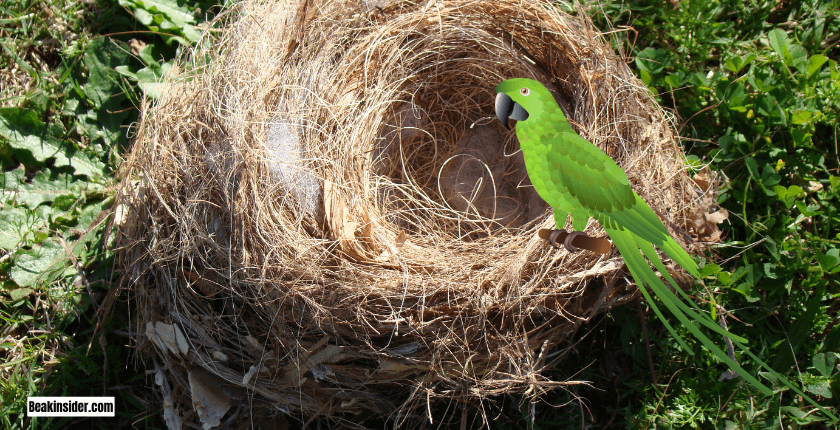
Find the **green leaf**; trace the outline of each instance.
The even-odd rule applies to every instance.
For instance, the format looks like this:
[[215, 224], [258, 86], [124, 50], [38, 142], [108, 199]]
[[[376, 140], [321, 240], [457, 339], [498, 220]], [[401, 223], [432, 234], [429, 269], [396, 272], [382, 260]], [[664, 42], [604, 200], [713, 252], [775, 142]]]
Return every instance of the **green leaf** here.
[[[65, 173], [55, 169], [47, 168], [43, 168], [36, 173], [28, 183], [22, 179], [17, 184], [13, 184], [7, 181], [7, 189], [14, 190], [17, 194], [15, 199], [18, 204], [24, 205], [30, 208], [34, 208], [41, 204], [53, 202], [57, 198], [62, 195], [73, 194], [71, 189], [74, 185], [77, 189], [83, 182], [74, 179], [72, 174]], [[19, 171], [23, 173], [23, 169], [17, 169], [13, 172]]]
[[823, 377], [830, 377], [833, 373], [835, 369], [835, 365], [840, 364], [840, 354], [833, 352], [826, 353], [819, 353], [815, 355], [812, 361], [813, 362], [813, 366]]
[[793, 204], [795, 199], [800, 193], [802, 191], [801, 188], [795, 185], [788, 188], [778, 185], [772, 188], [776, 193], [780, 200], [785, 204], [786, 208], [790, 209]]
[[819, 54], [815, 54], [808, 59], [807, 68], [807, 75], [812, 76], [821, 69], [824, 64], [828, 61], [828, 58], [824, 56]]
[[662, 72], [670, 63], [668, 52], [662, 49], [657, 49], [649, 47], [638, 53], [635, 59], [635, 63], [639, 70], [643, 70], [649, 72], [652, 76]]
[[789, 47], [791, 58], [791, 63], [790, 65], [796, 68], [802, 72], [807, 72], [807, 52], [801, 45], [795, 44], [791, 44]]
[[730, 57], [726, 60], [725, 65], [731, 72], [736, 73], [742, 69], [756, 59], [756, 55], [752, 54], [747, 55], [739, 57]]
[[805, 110], [796, 110], [791, 113], [791, 122], [794, 124], [806, 124], [810, 122], [813, 115], [812, 112]]
[[811, 147], [812, 143], [811, 134], [797, 128], [793, 128], [790, 130], [794, 146], [798, 148], [803, 147]]
[[777, 267], [775, 264], [771, 263], [764, 263], [763, 265], [764, 269], [764, 273], [767, 278], [774, 279], [778, 279], [778, 277], [776, 271]]
[[195, 19], [190, 10], [186, 5], [181, 6], [176, 1], [170, 0], [137, 0], [136, 2], [139, 6], [153, 14], [157, 12], [163, 15], [177, 27], [183, 27], [189, 24], [196, 24]]
[[651, 73], [647, 70], [640, 69], [639, 71], [640, 75], [640, 78], [642, 81], [646, 86], [650, 86], [652, 79]]
[[783, 63], [789, 66], [793, 66], [793, 58], [790, 51], [790, 46], [788, 36], [783, 30], [776, 28], [769, 33], [768, 36], [769, 42], [772, 48], [779, 56]]
[[[40, 120], [35, 111], [19, 108], [0, 108], [0, 135], [8, 141], [10, 146], [15, 149], [24, 158], [28, 158], [29, 167], [34, 168], [40, 167], [45, 164], [48, 159], [53, 159], [55, 167], [67, 166], [72, 168], [76, 174], [92, 177], [98, 177], [103, 175], [105, 164], [97, 160], [93, 159], [76, 149], [73, 145], [65, 143], [50, 135], [49, 127]], [[27, 160], [23, 160], [26, 165]]]
[[139, 22], [154, 31], [160, 31], [177, 36], [175, 40], [182, 44], [188, 45], [199, 41], [200, 33], [194, 27], [196, 20], [189, 6], [173, 0], [118, 0], [119, 4], [130, 8]]
[[779, 261], [781, 256], [775, 241], [771, 238], [768, 235], [765, 239], [765, 243], [768, 250], [775, 261]]
[[836, 193], [840, 193], [840, 177], [831, 175], [830, 177], [829, 175], [829, 180], [832, 190]]
[[821, 268], [825, 271], [829, 273], [835, 273], [840, 271], [840, 249], [832, 248], [826, 253], [816, 252], [816, 258]]
[[88, 46], [83, 57], [83, 62], [89, 72], [89, 78], [83, 89], [83, 93], [93, 105], [93, 109], [81, 108], [79, 114], [84, 117], [84, 124], [90, 141], [102, 140], [106, 146], [110, 146], [119, 141], [126, 139], [122, 124], [129, 114], [128, 106], [123, 106], [128, 99], [120, 85], [120, 74], [116, 71], [116, 67], [125, 65], [129, 62], [130, 56], [127, 49], [122, 48], [108, 38], [95, 38]]
[[769, 164], [765, 164], [762, 170], [761, 181], [765, 187], [772, 187], [776, 185], [780, 182], [781, 178], [776, 172], [774, 168]]
[[744, 160], [752, 179], [758, 182], [761, 182], [761, 176], [759, 172], [758, 162], [752, 157], [748, 157]]
[[49, 207], [41, 206], [37, 210], [33, 211], [20, 207], [4, 207], [0, 212], [0, 224], [4, 228], [0, 228], [0, 248], [10, 251], [16, 247], [22, 242], [24, 246], [34, 239], [34, 234], [29, 233], [47, 228], [49, 221]]
[[703, 278], [720, 273], [721, 269], [718, 265], [710, 263], [703, 266], [700, 270], [700, 277]]
[[114, 94], [118, 93], [119, 86], [116, 80], [116, 67], [127, 64], [130, 57], [126, 50], [122, 49], [108, 38], [96, 38], [90, 42], [85, 52], [83, 61], [89, 72], [89, 78], [83, 89], [85, 95], [98, 107], [105, 105]]
[[795, 201], [795, 205], [800, 212], [801, 212], [803, 216], [808, 217], [812, 217], [819, 214], [818, 209], [820, 208], [817, 206], [810, 209], [801, 201]]
[[37, 281], [39, 277], [51, 267], [54, 262], [64, 251], [58, 243], [51, 239], [43, 242], [39, 245], [17, 257], [14, 264], [9, 273], [11, 279], [18, 285], [22, 287], [30, 286]]
[[807, 390], [812, 393], [825, 398], [832, 398], [832, 395], [830, 387], [830, 382], [827, 380], [820, 380], [815, 383], [807, 385]]
[[732, 84], [727, 88], [725, 97], [724, 99], [731, 110], [732, 109], [738, 107], [742, 107], [741, 112], [745, 111], [746, 109], [743, 105], [747, 97], [746, 93], [746, 89], [744, 85], [738, 82]]
[[31, 292], [35, 291], [31, 288], [20, 288], [9, 291], [12, 302], [15, 302], [24, 298], [28, 296]]

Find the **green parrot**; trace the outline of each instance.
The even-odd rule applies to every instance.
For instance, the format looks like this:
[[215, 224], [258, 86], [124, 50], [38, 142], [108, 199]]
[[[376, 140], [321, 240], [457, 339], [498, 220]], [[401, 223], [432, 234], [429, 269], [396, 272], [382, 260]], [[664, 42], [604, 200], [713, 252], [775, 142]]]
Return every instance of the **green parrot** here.
[[[747, 372], [705, 336], [689, 317], [733, 342], [764, 367], [780, 379], [785, 380], [746, 348], [746, 340], [725, 330], [698, 307], [682, 289], [678, 287], [654, 249], [654, 245], [693, 276], [699, 278], [698, 265], [669, 234], [657, 215], [632, 189], [625, 173], [606, 153], [574, 131], [550, 91], [537, 81], [521, 78], [505, 80], [496, 87], [495, 109], [498, 118], [509, 130], [508, 119], [516, 120], [515, 128], [530, 180], [538, 194], [553, 208], [555, 224], [558, 230], [564, 230], [567, 215], [571, 213], [573, 230], [583, 231], [590, 217], [596, 219], [603, 227], [619, 251], [647, 302], [672, 335], [687, 352], [694, 354], [664, 317], [649, 293], [649, 288], [668, 309], [702, 344], [742, 377], [764, 393], [770, 395], [772, 391]], [[645, 256], [685, 300], [670, 290], [651, 268]], [[791, 388], [818, 407], [822, 408], [794, 386], [784, 381]], [[823, 409], [833, 419], [838, 419]]]

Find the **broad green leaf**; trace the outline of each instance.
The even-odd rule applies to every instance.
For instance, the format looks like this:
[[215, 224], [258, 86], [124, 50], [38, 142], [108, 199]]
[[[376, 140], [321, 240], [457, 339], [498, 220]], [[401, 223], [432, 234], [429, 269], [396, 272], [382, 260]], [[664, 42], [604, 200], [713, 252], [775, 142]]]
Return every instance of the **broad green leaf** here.
[[795, 44], [791, 44], [789, 47], [791, 58], [791, 63], [790, 65], [796, 68], [802, 72], [807, 72], [807, 52], [801, 45]]
[[790, 51], [790, 46], [788, 36], [783, 30], [776, 28], [769, 33], [768, 36], [769, 42], [772, 48], [779, 56], [783, 63], [789, 66], [793, 66], [793, 58]]
[[822, 376], [827, 377], [831, 376], [834, 372], [836, 365], [840, 364], [840, 354], [833, 352], [826, 353], [819, 353], [815, 355], [812, 361], [813, 362], [813, 366]]
[[772, 279], [778, 279], [778, 276], [776, 272], [777, 267], [775, 264], [771, 263], [765, 263], [763, 264], [764, 268], [764, 273], [767, 278]]
[[677, 74], [669, 74], [664, 80], [666, 84], [667, 84], [672, 88], [676, 88], [680, 86], [681, 81], [681, 77]]
[[666, 50], [648, 47], [638, 54], [635, 59], [635, 63], [640, 70], [648, 71], [652, 76], [662, 72], [670, 63], [670, 59]]
[[719, 273], [721, 269], [718, 265], [711, 263], [703, 266], [700, 270], [700, 277], [703, 278]]
[[134, 81], [137, 81], [137, 77], [136, 73], [132, 72], [129, 67], [130, 66], [124, 65], [120, 66], [117, 66], [115, 69], [119, 74], [128, 78]]
[[761, 182], [761, 176], [759, 172], [759, 168], [756, 160], [750, 156], [745, 159], [745, 163], [752, 179], [758, 182]]
[[53, 240], [49, 239], [37, 246], [16, 258], [14, 265], [11, 269], [9, 275], [12, 280], [18, 285], [22, 287], [30, 286], [37, 281], [39, 277], [51, 267], [54, 262], [64, 251], [61, 246]]
[[24, 246], [34, 240], [37, 232], [47, 227], [49, 222], [50, 208], [46, 206], [42, 206], [34, 211], [28, 210], [25, 208], [8, 206], [0, 210], [0, 241], [0, 248], [10, 251], [16, 247], [23, 241]]
[[[12, 190], [16, 192], [15, 200], [18, 204], [26, 206], [30, 208], [34, 208], [43, 203], [53, 202], [59, 196], [73, 193], [74, 186], [78, 190], [82, 181], [74, 180], [73, 175], [55, 169], [47, 168], [43, 168], [36, 173], [28, 183], [22, 179], [15, 184], [7, 182], [7, 189]], [[23, 173], [23, 168], [11, 172], [16, 172]]]
[[812, 147], [812, 137], [811, 133], [806, 132], [797, 128], [792, 128], [790, 131], [794, 146], [798, 148], [803, 147]]
[[781, 256], [776, 243], [771, 237], [767, 236], [765, 239], [765, 243], [768, 250], [775, 261], [779, 261]]
[[31, 288], [20, 288], [9, 291], [10, 296], [12, 301], [15, 302], [24, 298], [30, 294], [34, 290]]
[[642, 81], [646, 86], [650, 86], [652, 79], [651, 73], [647, 70], [641, 69], [639, 71], [640, 74], [640, 78]]
[[810, 217], [814, 216], [819, 215], [819, 206], [813, 206], [809, 208], [806, 204], [799, 200], [795, 201], [795, 205], [802, 215], [806, 217]]
[[[201, 33], [195, 29], [196, 20], [187, 3], [180, 4], [174, 0], [118, 0], [119, 4], [130, 8], [139, 22], [152, 30], [174, 35], [174, 40], [183, 45], [189, 45], [198, 41]], [[165, 42], [170, 43], [171, 39]]]
[[825, 63], [829, 59], [821, 54], [817, 54], [812, 56], [808, 59], [807, 72], [810, 77], [820, 70]]
[[141, 8], [152, 13], [158, 12], [163, 15], [177, 27], [183, 27], [188, 24], [196, 24], [195, 19], [189, 8], [185, 5], [181, 6], [175, 0], [136, 0], [135, 3]]
[[840, 193], [840, 177], [831, 175], [830, 177], [829, 175], [829, 181], [833, 192], [838, 193]]
[[[780, 182], [781, 178], [776, 172], [776, 170], [769, 164], [765, 164], [762, 170], [761, 181], [765, 187], [772, 187], [776, 185]], [[781, 159], [778, 161], [782, 161]]]
[[112, 40], [105, 38], [96, 38], [90, 42], [85, 52], [83, 60], [89, 72], [89, 78], [83, 89], [86, 96], [98, 107], [105, 105], [114, 95], [120, 92], [118, 83], [115, 78], [117, 74], [114, 69], [118, 66], [124, 65], [128, 62], [130, 57], [126, 50], [119, 47]]
[[794, 124], [805, 124], [809, 123], [812, 117], [812, 112], [805, 110], [796, 110], [791, 113], [791, 122]]
[[725, 65], [731, 72], [736, 73], [742, 69], [756, 59], [756, 55], [750, 53], [749, 55], [737, 57], [731, 57], [726, 60]]
[[15, 149], [25, 158], [30, 158], [31, 168], [41, 167], [49, 159], [54, 159], [54, 167], [70, 166], [79, 175], [94, 177], [102, 176], [105, 165], [98, 160], [93, 159], [75, 148], [72, 144], [65, 143], [50, 135], [49, 127], [40, 120], [35, 111], [19, 108], [0, 108], [0, 135], [8, 141], [11, 147]]
[[785, 204], [786, 208], [790, 209], [793, 204], [795, 199], [801, 192], [801, 188], [795, 185], [788, 188], [778, 185], [773, 188], [780, 200]]
[[830, 381], [824, 379], [811, 384], [807, 384], [807, 390], [812, 393], [825, 398], [832, 398], [832, 395], [830, 387]]
[[[743, 104], [747, 97], [746, 93], [746, 89], [744, 85], [739, 82], [735, 82], [728, 87], [726, 91], [725, 100], [730, 109], [737, 107], [743, 107]], [[747, 111], [744, 107], [741, 111]]]
[[825, 271], [829, 273], [834, 273], [840, 270], [840, 249], [833, 248], [826, 253], [816, 252], [816, 258], [821, 268]]
[[115, 68], [129, 63], [130, 56], [127, 49], [121, 48], [114, 42], [105, 37], [94, 39], [88, 46], [83, 57], [83, 62], [89, 72], [89, 79], [83, 88], [83, 92], [93, 105], [93, 110], [86, 107], [80, 107], [78, 113], [84, 117], [84, 130], [91, 141], [103, 140], [106, 146], [111, 146], [118, 142], [126, 140], [125, 133], [122, 124], [129, 114], [127, 102], [127, 97], [120, 86], [119, 74]]

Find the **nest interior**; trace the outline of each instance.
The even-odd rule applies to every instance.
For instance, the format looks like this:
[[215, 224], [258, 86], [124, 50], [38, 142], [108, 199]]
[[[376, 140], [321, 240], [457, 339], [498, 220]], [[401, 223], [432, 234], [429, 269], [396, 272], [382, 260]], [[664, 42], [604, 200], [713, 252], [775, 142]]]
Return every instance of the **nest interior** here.
[[[489, 0], [427, 2], [245, 1], [222, 14], [218, 27], [167, 79], [168, 91], [143, 115], [130, 157], [122, 168], [118, 253], [130, 299], [136, 304], [137, 347], [153, 360], [164, 397], [164, 414], [171, 429], [188, 423], [234, 428], [244, 417], [349, 420], [361, 414], [374, 414], [409, 428], [439, 421], [429, 405], [437, 400], [474, 404], [495, 394], [520, 393], [536, 396], [572, 381], [553, 381], [543, 374], [562, 359], [564, 343], [584, 321], [635, 296], [626, 284], [620, 256], [556, 250], [537, 237], [536, 230], [553, 226], [551, 211], [530, 187], [516, 138], [494, 120], [494, 87], [505, 78], [528, 77], [548, 85], [578, 132], [610, 155], [626, 171], [636, 192], [662, 217], [674, 237], [684, 244], [693, 241], [688, 228], [696, 204], [712, 191], [699, 188], [686, 171], [668, 117], [585, 17], [563, 14], [548, 2]], [[601, 227], [591, 220], [586, 233], [604, 237]]]

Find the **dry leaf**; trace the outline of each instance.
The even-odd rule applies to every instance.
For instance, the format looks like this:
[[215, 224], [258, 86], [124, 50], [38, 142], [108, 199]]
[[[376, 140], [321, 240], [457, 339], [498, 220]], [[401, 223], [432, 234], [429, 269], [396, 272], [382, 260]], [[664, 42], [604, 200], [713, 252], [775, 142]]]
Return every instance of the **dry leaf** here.
[[813, 181], [809, 181], [809, 186], [808, 190], [811, 192], [815, 192], [820, 190], [823, 188], [823, 184], [818, 182]]
[[[157, 321], [154, 327], [155, 332], [160, 343], [159, 346], [165, 346], [173, 355], [185, 354], [188, 352], [189, 348], [185, 337], [177, 325], [166, 324], [160, 321]], [[149, 326], [147, 323], [147, 337], [149, 334]]]
[[705, 173], [701, 174], [699, 173], [694, 175], [693, 180], [700, 188], [701, 190], [705, 191], [709, 189], [710, 183], [707, 173], [706, 175]]
[[128, 43], [130, 50], [130, 51], [134, 56], [138, 56], [141, 50], [147, 46], [147, 44], [140, 40], [136, 39], [130, 39]]
[[727, 210], [723, 209], [713, 213], [709, 213], [705, 214], [705, 219], [709, 222], [715, 224], [719, 224], [725, 220], [727, 220], [729, 214]]
[[164, 419], [167, 426], [168, 430], [182, 430], [182, 423], [180, 415], [175, 407], [171, 397], [171, 395], [165, 395], [163, 400], [164, 414]]
[[401, 230], [398, 235], [395, 242], [397, 248], [399, 248], [403, 246], [406, 241], [407, 237], [407, 236], [406, 232]]
[[192, 399], [192, 404], [199, 417], [204, 429], [208, 430], [219, 425], [221, 419], [231, 406], [230, 398], [224, 389], [224, 382], [217, 376], [201, 368], [197, 368], [189, 372], [188, 377]]

